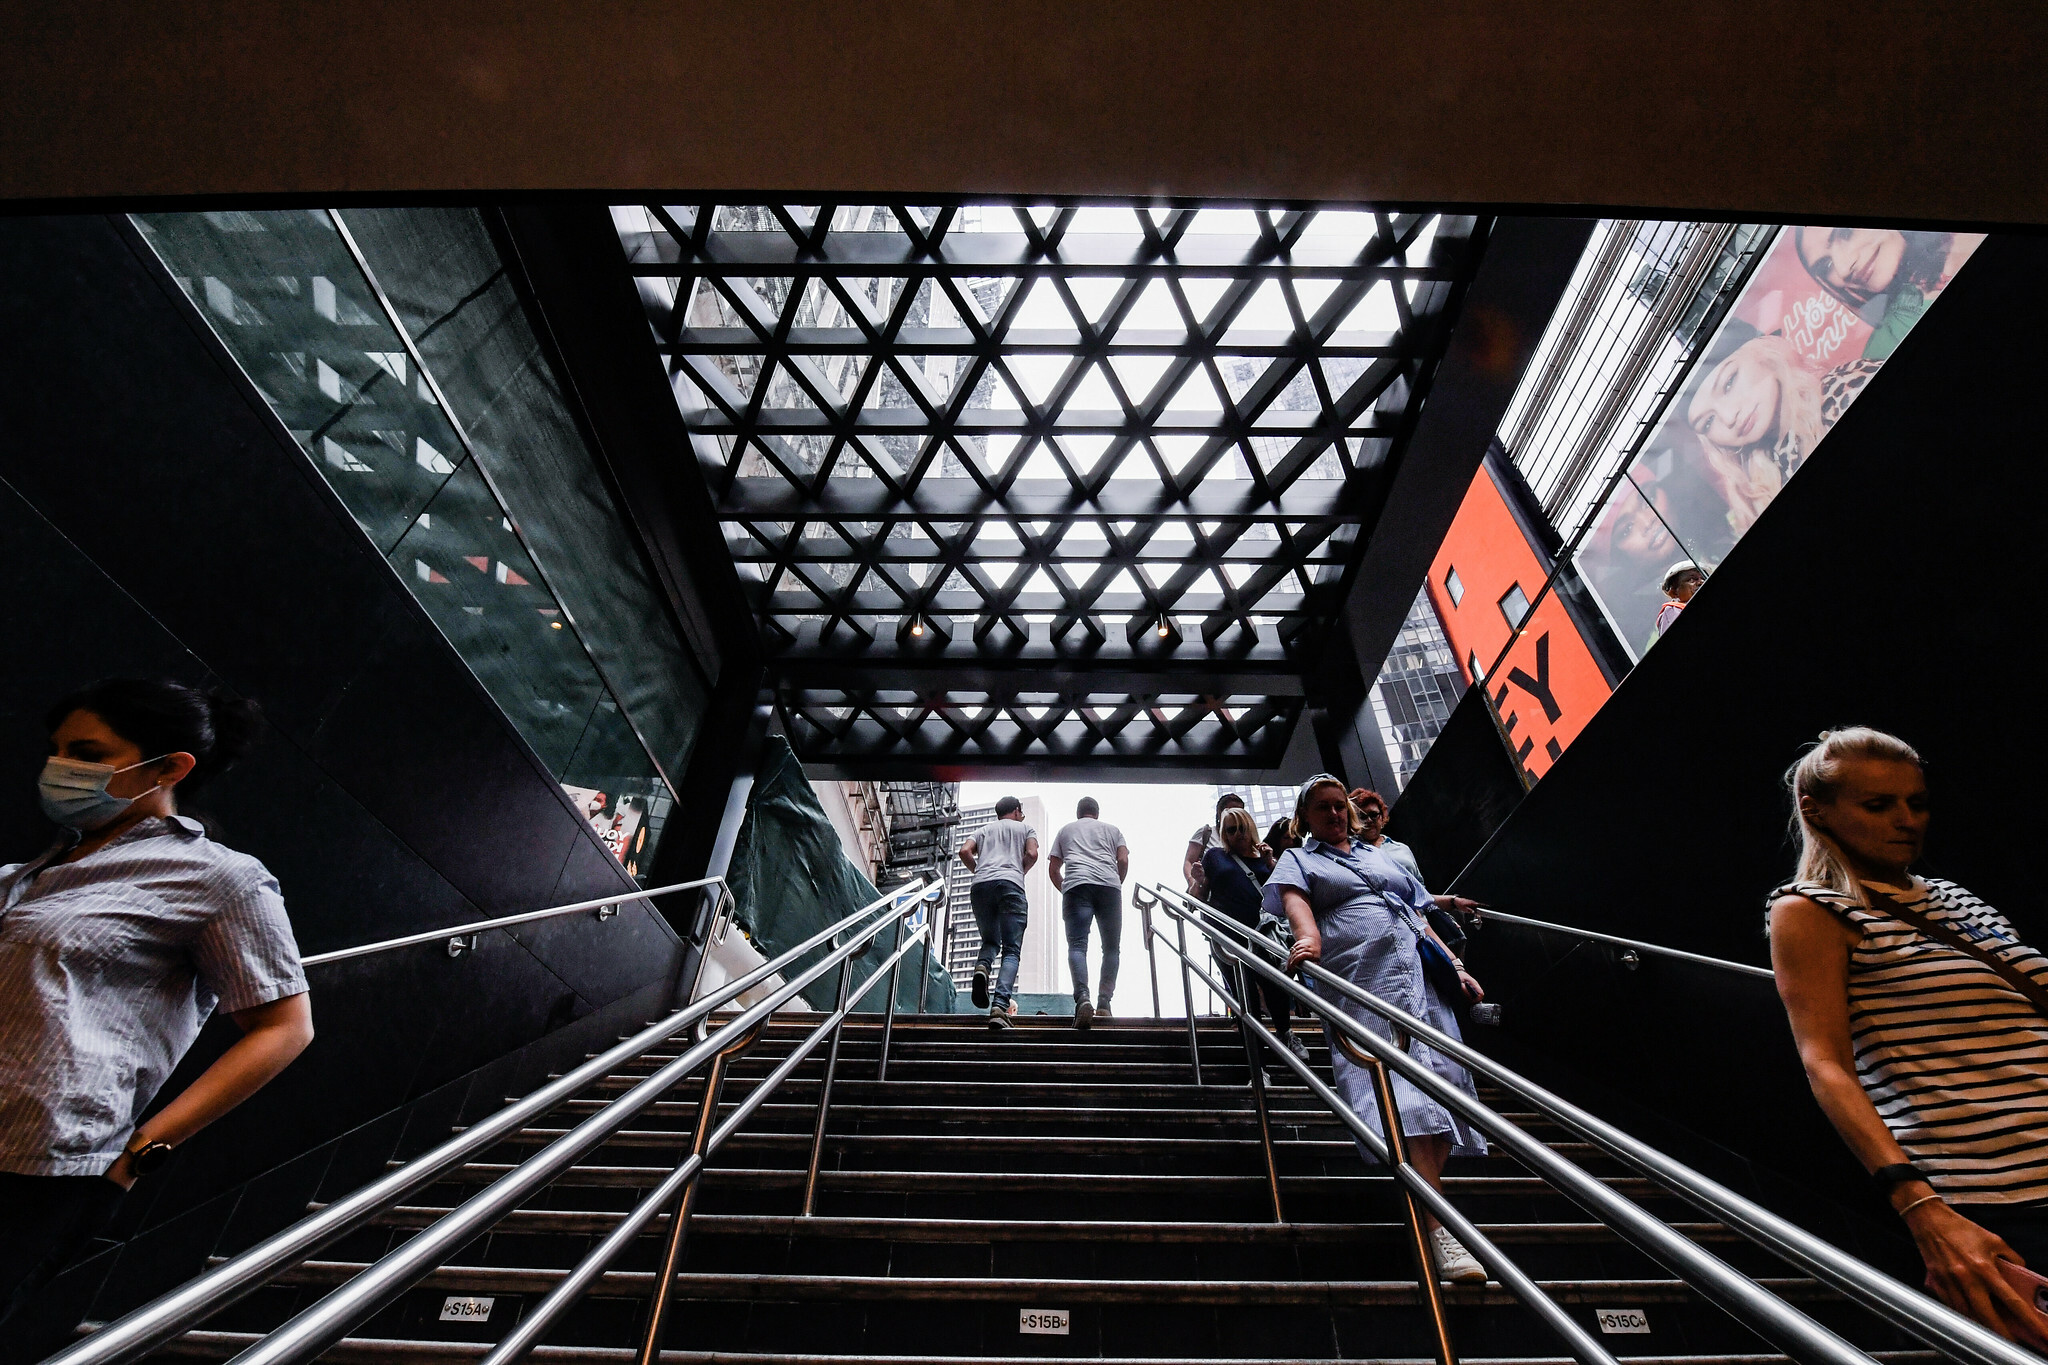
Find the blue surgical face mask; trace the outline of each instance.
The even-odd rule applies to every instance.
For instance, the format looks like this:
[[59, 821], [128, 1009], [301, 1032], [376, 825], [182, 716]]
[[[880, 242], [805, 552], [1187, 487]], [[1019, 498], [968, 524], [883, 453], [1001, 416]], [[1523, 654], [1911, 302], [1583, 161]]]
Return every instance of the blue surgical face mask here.
[[105, 791], [112, 776], [159, 761], [153, 758], [124, 768], [54, 756], [48, 758], [38, 782], [41, 807], [45, 816], [58, 825], [84, 832], [96, 831], [119, 818], [138, 798], [120, 798]]

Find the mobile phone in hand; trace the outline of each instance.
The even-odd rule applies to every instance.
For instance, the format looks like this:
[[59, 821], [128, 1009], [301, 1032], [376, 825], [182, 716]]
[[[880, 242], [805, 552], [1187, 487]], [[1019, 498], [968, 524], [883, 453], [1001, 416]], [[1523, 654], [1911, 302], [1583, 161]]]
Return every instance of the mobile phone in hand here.
[[2011, 1261], [2001, 1260], [1997, 1263], [2001, 1273], [2006, 1280], [2032, 1307], [2036, 1315], [2033, 1321], [2038, 1341], [2048, 1342], [2048, 1278]]

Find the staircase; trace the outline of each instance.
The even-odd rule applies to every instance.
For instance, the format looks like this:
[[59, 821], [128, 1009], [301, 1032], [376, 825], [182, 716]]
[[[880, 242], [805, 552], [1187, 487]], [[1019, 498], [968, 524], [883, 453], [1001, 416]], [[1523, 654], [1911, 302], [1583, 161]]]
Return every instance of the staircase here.
[[[1129, 1360], [1434, 1360], [1397, 1191], [1381, 1169], [1365, 1165], [1329, 1113], [1298, 1084], [1268, 1090], [1287, 1223], [1275, 1223], [1242, 1045], [1232, 1024], [1201, 1025], [1204, 1086], [1194, 1085], [1186, 1029], [1177, 1021], [1109, 1020], [1082, 1034], [1065, 1021], [1022, 1020], [1011, 1033], [991, 1034], [977, 1018], [897, 1019], [886, 1082], [875, 1082], [882, 1026], [858, 1015], [845, 1028], [815, 1217], [798, 1217], [823, 1064], [821, 1051], [714, 1158], [699, 1197], [665, 1343], [665, 1362], [861, 1361], [932, 1365], [1028, 1356]], [[324, 1361], [473, 1362], [688, 1150], [702, 1078], [687, 1083], [323, 1357]], [[1766, 1362], [1784, 1357], [1503, 1155], [1452, 1163], [1447, 1193], [1583, 1323], [1602, 1311], [1641, 1331], [1600, 1338], [1615, 1354], [1661, 1361]], [[157, 1357], [229, 1358], [676, 1054], [671, 1046], [636, 1063], [165, 1348]], [[1812, 1280], [1806, 1280], [1581, 1142], [1554, 1146], [1880, 1359], [1937, 1360]], [[661, 1222], [554, 1331], [534, 1361], [633, 1360], [667, 1222]], [[1447, 1288], [1452, 1337], [1464, 1361], [1559, 1361], [1556, 1340], [1509, 1294], [1494, 1285]], [[770, 1024], [727, 1079], [724, 1103], [737, 1101], [816, 1024], [792, 1015]], [[1533, 1134], [1558, 1138], [1535, 1114], [1516, 1115]], [[1026, 1314], [1065, 1332], [1022, 1332]], [[1327, 1076], [1321, 1036], [1304, 1032]]]

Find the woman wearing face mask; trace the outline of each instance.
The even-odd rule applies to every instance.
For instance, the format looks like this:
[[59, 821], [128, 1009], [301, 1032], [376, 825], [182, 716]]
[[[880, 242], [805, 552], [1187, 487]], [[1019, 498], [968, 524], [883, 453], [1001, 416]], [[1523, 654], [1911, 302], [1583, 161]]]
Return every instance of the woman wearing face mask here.
[[2048, 957], [2022, 943], [2004, 916], [1952, 881], [1914, 876], [1929, 820], [1927, 788], [1918, 753], [1893, 735], [1860, 727], [1827, 732], [1787, 773], [1800, 852], [1794, 881], [1775, 892], [1768, 917], [1773, 969], [1810, 1085], [1823, 1111], [1909, 1230], [1927, 1268], [1929, 1287], [1948, 1305], [2037, 1350], [2048, 1345], [2048, 1322], [2004, 1276], [2000, 1261], [2048, 1273]]
[[[1295, 936], [1288, 969], [1312, 961], [1453, 1037], [1462, 1037], [1452, 1005], [1426, 973], [1418, 944], [1426, 937], [1442, 950], [1426, 919], [1436, 902], [1421, 884], [1359, 835], [1355, 812], [1342, 781], [1327, 775], [1311, 779], [1298, 796], [1295, 824], [1307, 833], [1303, 846], [1284, 854], [1266, 885], [1267, 905], [1284, 911]], [[1396, 1074], [1392, 1082], [1410, 1158], [1421, 1175], [1438, 1188], [1449, 1156], [1485, 1154], [1484, 1135]], [[1333, 1045], [1330, 1053], [1338, 1091], [1366, 1123], [1377, 1127], [1381, 1121], [1370, 1074]], [[1452, 1234], [1432, 1220], [1432, 1247], [1440, 1276], [1455, 1282], [1483, 1282], [1486, 1271]], [[1477, 1094], [1467, 1070], [1417, 1042], [1408, 1053], [1459, 1088]], [[1341, 999], [1335, 1005], [1379, 1035], [1392, 1039], [1392, 1024], [1357, 1003]], [[1484, 997], [1481, 988], [1452, 956], [1461, 990], [1473, 1002]]]
[[[123, 1190], [160, 1168], [180, 1144], [262, 1087], [303, 1051], [313, 1036], [306, 981], [276, 881], [258, 861], [210, 841], [201, 823], [179, 812], [179, 796], [226, 768], [252, 741], [259, 714], [252, 703], [166, 681], [108, 679], [68, 696], [49, 711], [50, 753], [39, 782], [43, 812], [64, 831], [54, 846], [31, 861], [0, 867], [0, 1339], [17, 1349], [28, 1332], [48, 1330], [26, 1322], [35, 1291], [104, 1226]], [[137, 1124], [217, 1004], [242, 1035], [184, 1091]]]

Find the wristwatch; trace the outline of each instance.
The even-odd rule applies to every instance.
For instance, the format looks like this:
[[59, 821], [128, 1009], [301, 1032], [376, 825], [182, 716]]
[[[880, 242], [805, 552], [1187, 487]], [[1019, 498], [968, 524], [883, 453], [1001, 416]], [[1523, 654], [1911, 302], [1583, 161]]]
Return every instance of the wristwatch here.
[[1883, 1166], [1871, 1172], [1870, 1179], [1882, 1193], [1888, 1193], [1894, 1186], [1925, 1180], [1924, 1174], [1910, 1161]]
[[129, 1158], [131, 1171], [138, 1177], [149, 1175], [162, 1168], [173, 1153], [173, 1146], [166, 1141], [153, 1140], [125, 1152]]

